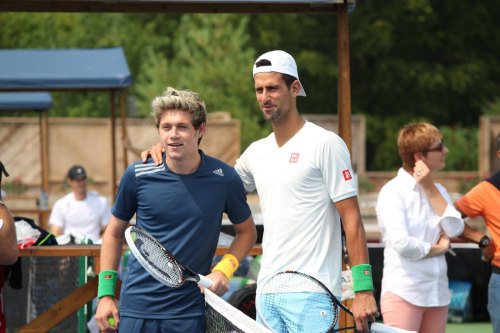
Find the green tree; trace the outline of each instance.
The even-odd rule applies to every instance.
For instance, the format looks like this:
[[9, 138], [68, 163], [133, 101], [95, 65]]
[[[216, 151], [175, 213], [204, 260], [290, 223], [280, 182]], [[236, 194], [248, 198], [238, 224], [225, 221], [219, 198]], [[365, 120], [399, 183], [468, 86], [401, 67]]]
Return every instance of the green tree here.
[[[356, 3], [356, 8], [349, 17], [352, 113], [367, 115], [367, 170], [390, 170], [400, 164], [394, 139], [394, 133], [405, 124], [423, 119], [440, 127], [451, 126], [476, 127], [481, 113], [497, 98], [500, 85], [500, 63], [497, 58], [500, 53], [500, 27], [497, 23], [496, 14], [500, 9], [500, 2], [493, 0], [470, 3], [442, 0], [383, 1], [361, 0]], [[282, 49], [293, 54], [297, 60], [300, 75], [308, 96], [298, 100], [299, 110], [304, 113], [337, 113], [336, 35], [337, 15], [309, 14], [259, 14], [252, 18], [249, 31], [259, 53], [272, 49]]]
[[471, 171], [478, 170], [478, 128], [473, 126], [469, 127], [465, 127], [458, 125], [454, 126], [443, 126], [440, 128], [443, 134], [444, 145], [448, 148], [449, 152], [446, 157], [446, 165], [444, 170], [449, 171]]
[[231, 113], [233, 117], [241, 120], [242, 125], [241, 136], [244, 150], [251, 142], [263, 136], [269, 132], [269, 126], [260, 124], [261, 114], [255, 99], [251, 71], [255, 51], [248, 45], [249, 40], [246, 31], [248, 18], [244, 16], [227, 14], [222, 15], [186, 14], [182, 16], [174, 38], [174, 56], [168, 62], [162, 54], [149, 55], [151, 68], [143, 71], [138, 80], [138, 84], [148, 88], [138, 90], [141, 106], [151, 102], [152, 92], [156, 91], [156, 96], [164, 90], [167, 85], [173, 86], [180, 89], [188, 89], [198, 92], [205, 101], [209, 111], [226, 111]]
[[168, 74], [167, 76], [168, 61], [164, 55], [159, 52], [155, 52], [152, 48], [148, 48], [146, 54], [145, 60], [141, 65], [142, 70], [139, 73], [137, 80], [136, 95], [137, 93], [137, 103], [139, 116], [144, 117], [150, 116], [151, 112], [151, 103], [154, 97], [159, 96], [165, 89], [168, 85]]
[[[248, 32], [258, 55], [268, 51], [278, 49], [283, 50], [293, 55], [297, 63], [300, 80], [303, 85], [307, 95], [305, 98], [297, 98], [297, 105], [299, 112], [304, 113], [337, 114], [337, 47], [336, 43], [337, 29], [337, 14], [312, 14], [294, 13], [292, 14], [256, 14], [251, 16]], [[246, 68], [252, 68], [250, 64]]]
[[[353, 112], [371, 115], [370, 119], [386, 118], [401, 124], [413, 122], [419, 118], [423, 118], [441, 128], [449, 127], [459, 129], [466, 127], [475, 130], [484, 105], [496, 98], [500, 87], [500, 64], [497, 59], [500, 51], [499, 35], [500, 29], [495, 17], [500, 5], [497, 1], [476, 2], [472, 5], [453, 1], [414, 0], [410, 1], [389, 0], [384, 2], [368, 1], [360, 2], [351, 17], [351, 63]], [[385, 170], [389, 165], [382, 165], [375, 156], [384, 155], [385, 143], [394, 140], [388, 131], [374, 131], [373, 136], [367, 136], [367, 144], [371, 149], [367, 158], [369, 170]], [[450, 164], [460, 169], [471, 163], [465, 161], [477, 160], [477, 154], [463, 154], [464, 161]], [[454, 146], [449, 159], [458, 151], [465, 151], [471, 147], [467, 144]], [[368, 120], [367, 128], [375, 125]]]
[[[293, 54], [298, 64], [301, 81], [308, 95], [297, 100], [300, 113], [337, 114], [337, 14], [197, 14], [49, 13], [2, 13], [0, 17], [0, 48], [85, 48], [123, 46], [132, 75], [133, 83], [126, 93], [139, 96], [140, 116], [147, 116], [151, 96], [161, 93], [167, 84], [199, 91], [207, 102], [210, 111], [227, 110], [242, 121], [243, 148], [269, 131], [269, 124], [264, 124], [252, 90], [251, 65], [258, 54], [274, 49], [281, 49]], [[495, 14], [500, 11], [500, 2], [493, 0], [462, 2], [447, 0], [374, 1], [360, 0], [349, 18], [352, 113], [367, 115], [367, 170], [392, 170], [400, 164], [395, 145], [395, 133], [403, 124], [424, 120], [443, 128], [475, 130], [481, 114], [498, 114], [500, 79], [500, 28]], [[109, 113], [109, 95], [93, 93], [55, 93], [52, 116], [94, 116], [107, 117]], [[470, 162], [459, 162], [461, 168]], [[165, 77], [160, 70], [166, 66]], [[468, 159], [477, 159], [469, 154]]]
[[[148, 49], [158, 50], [166, 54], [171, 54], [171, 39], [180, 18], [179, 14], [132, 14], [110, 13], [0, 13], [0, 48], [104, 48], [121, 46], [124, 50], [133, 80], [138, 76], [140, 66], [145, 60]], [[54, 105], [50, 112], [50, 116], [63, 117], [108, 117], [110, 112], [109, 101], [109, 94], [101, 92], [64, 92], [53, 93]], [[127, 94], [133, 94], [137, 85], [133, 85], [127, 90]]]

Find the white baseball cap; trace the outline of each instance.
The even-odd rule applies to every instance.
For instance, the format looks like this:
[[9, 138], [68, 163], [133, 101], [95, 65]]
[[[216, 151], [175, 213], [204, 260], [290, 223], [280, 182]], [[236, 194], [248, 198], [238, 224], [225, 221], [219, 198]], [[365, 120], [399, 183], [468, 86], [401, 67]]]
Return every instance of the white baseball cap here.
[[[296, 62], [291, 55], [284, 51], [279, 50], [275, 50], [262, 54], [255, 62], [253, 68], [253, 78], [256, 74], [264, 72], [274, 72], [291, 75], [296, 78], [299, 82], [300, 86], [300, 90], [298, 96], [306, 96], [306, 94], [302, 84], [300, 82], [298, 74]], [[256, 67], [256, 63], [264, 59], [271, 61], [271, 65], [265, 65]]]

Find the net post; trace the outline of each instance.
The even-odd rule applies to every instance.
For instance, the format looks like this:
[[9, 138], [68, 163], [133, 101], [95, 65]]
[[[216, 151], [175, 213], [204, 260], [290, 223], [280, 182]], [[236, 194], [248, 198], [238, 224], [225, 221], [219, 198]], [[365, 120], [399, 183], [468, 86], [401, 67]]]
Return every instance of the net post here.
[[[82, 306], [78, 311], [78, 333], [88, 333], [87, 322], [92, 318], [93, 312], [92, 301]], [[82, 256], [84, 257], [79, 257], [79, 286], [81, 287], [88, 282], [89, 278], [88, 271], [89, 267], [92, 267], [92, 257]], [[81, 244], [93, 244], [92, 240], [86, 238], [81, 241]]]

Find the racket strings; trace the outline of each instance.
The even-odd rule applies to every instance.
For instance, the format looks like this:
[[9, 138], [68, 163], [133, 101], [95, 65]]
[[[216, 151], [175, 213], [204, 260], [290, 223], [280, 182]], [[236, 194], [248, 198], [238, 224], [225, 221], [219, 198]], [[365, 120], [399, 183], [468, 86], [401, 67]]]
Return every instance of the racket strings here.
[[259, 298], [260, 314], [263, 315], [263, 320], [277, 332], [305, 332], [309, 333], [322, 332], [327, 332], [336, 325], [338, 318], [338, 310], [332, 298], [331, 294], [315, 281], [303, 275], [282, 273], [274, 276], [263, 285]]
[[155, 275], [168, 285], [174, 287], [178, 286], [183, 283], [183, 273], [174, 260], [170, 258], [161, 245], [149, 237], [145, 234], [136, 231], [136, 237], [135, 244], [141, 255], [150, 267], [154, 269]]

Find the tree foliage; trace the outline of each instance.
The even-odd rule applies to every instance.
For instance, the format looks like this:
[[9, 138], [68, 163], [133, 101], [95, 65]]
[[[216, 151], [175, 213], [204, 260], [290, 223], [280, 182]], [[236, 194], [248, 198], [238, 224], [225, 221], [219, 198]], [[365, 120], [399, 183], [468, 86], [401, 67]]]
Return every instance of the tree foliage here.
[[[254, 96], [251, 68], [256, 52], [248, 44], [249, 40], [246, 32], [248, 17], [227, 14], [223, 15], [211, 15], [187, 14], [182, 16], [175, 33], [173, 45], [173, 57], [169, 61], [166, 55], [159, 53], [155, 54], [151, 50], [138, 78], [138, 94], [141, 110], [146, 110], [146, 105], [150, 105], [152, 98], [159, 95], [168, 86], [173, 86], [179, 89], [188, 89], [198, 92], [204, 100], [209, 111], [226, 111], [231, 113], [233, 117], [241, 120], [242, 125], [241, 140], [244, 149], [254, 140], [261, 137], [270, 131], [269, 126], [262, 125], [260, 121], [262, 117]], [[247, 70], [241, 64], [248, 64]]]
[[[134, 82], [126, 93], [136, 97], [139, 117], [149, 116], [151, 98], [162, 93], [167, 85], [195, 90], [204, 98], [210, 111], [229, 111], [242, 122], [242, 148], [269, 131], [269, 125], [264, 123], [253, 92], [251, 69], [255, 57], [268, 50], [281, 49], [293, 54], [298, 64], [300, 77], [308, 96], [297, 100], [300, 113], [337, 113], [337, 14], [175, 14], [71, 13], [1, 13], [0, 17], [0, 48], [90, 48], [123, 46]], [[470, 153], [477, 142], [473, 133], [477, 131], [478, 117], [483, 114], [499, 114], [500, 68], [500, 27], [495, 18], [500, 9], [500, 2], [493, 0], [462, 2], [447, 0], [358, 0], [355, 9], [349, 17], [352, 113], [367, 115], [367, 170], [393, 170], [400, 165], [395, 141], [398, 130], [409, 122], [428, 121], [442, 129], [444, 134], [458, 143], [449, 153], [449, 166], [461, 170], [475, 167], [468, 162], [477, 158]], [[54, 106], [49, 113], [54, 116], [108, 117], [109, 113], [109, 96], [101, 93], [54, 93]], [[455, 150], [469, 153], [460, 155], [453, 157]]]

